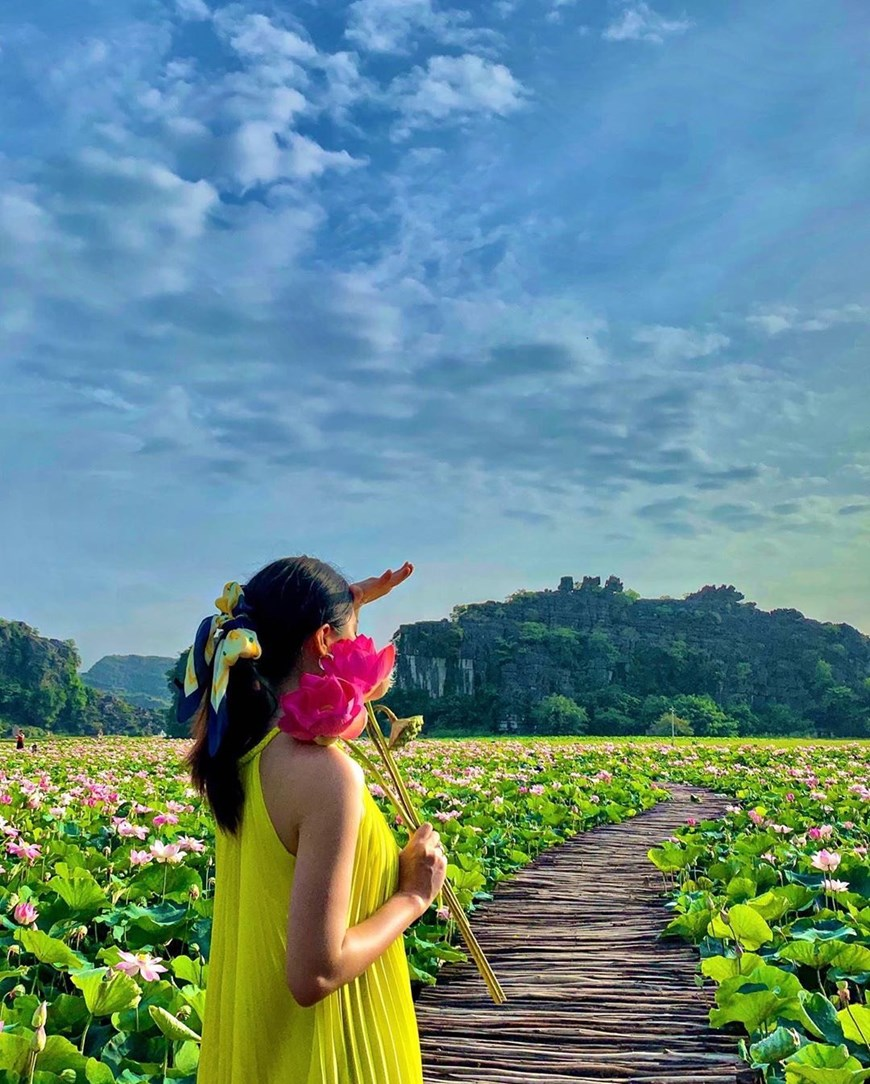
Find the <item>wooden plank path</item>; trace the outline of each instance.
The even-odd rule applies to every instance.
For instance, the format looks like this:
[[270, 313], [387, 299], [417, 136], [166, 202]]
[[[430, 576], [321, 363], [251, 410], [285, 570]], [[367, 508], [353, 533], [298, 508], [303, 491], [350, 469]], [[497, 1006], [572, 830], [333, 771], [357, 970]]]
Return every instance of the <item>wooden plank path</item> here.
[[672, 798], [622, 824], [597, 827], [551, 848], [494, 890], [494, 900], [481, 902], [472, 919], [475, 933], [507, 996], [505, 1005], [494, 1004], [472, 961], [444, 965], [436, 986], [423, 988], [416, 1001], [426, 1084], [448, 1081], [469, 1084], [561, 1084], [604, 1081], [661, 1084], [731, 1084], [752, 1079], [736, 1052], [736, 1037], [709, 1028], [707, 1013], [713, 1003], [712, 990], [696, 987], [697, 951], [678, 939], [655, 940], [671, 916], [664, 905], [661, 876], [645, 856], [691, 816], [699, 818], [722, 816], [727, 799], [700, 789], [668, 784]]

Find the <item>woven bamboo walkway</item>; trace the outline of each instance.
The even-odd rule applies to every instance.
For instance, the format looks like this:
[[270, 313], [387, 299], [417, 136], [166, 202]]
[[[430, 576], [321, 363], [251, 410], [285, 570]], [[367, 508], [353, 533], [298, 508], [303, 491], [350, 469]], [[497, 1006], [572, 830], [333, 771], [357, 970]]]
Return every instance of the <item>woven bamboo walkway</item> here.
[[444, 965], [436, 986], [423, 988], [416, 1002], [426, 1084], [448, 1081], [470, 1084], [560, 1084], [607, 1081], [652, 1084], [731, 1084], [752, 1079], [736, 1052], [736, 1038], [709, 1028], [707, 1015], [713, 991], [696, 987], [697, 951], [679, 939], [655, 940], [671, 915], [663, 906], [661, 876], [645, 856], [689, 817], [721, 816], [726, 799], [698, 789], [668, 784], [672, 798], [622, 824], [596, 827], [546, 851], [528, 866], [497, 886], [493, 900], [482, 902], [472, 917], [474, 931], [506, 994], [507, 1003], [495, 1006], [473, 962]]

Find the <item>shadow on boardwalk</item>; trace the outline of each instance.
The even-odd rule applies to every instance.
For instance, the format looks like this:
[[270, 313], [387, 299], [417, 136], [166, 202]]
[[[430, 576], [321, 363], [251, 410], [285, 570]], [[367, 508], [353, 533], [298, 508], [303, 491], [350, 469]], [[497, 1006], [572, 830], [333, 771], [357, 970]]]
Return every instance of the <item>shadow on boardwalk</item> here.
[[621, 1081], [651, 1084], [728, 1084], [750, 1079], [736, 1051], [736, 1038], [710, 1029], [707, 1016], [713, 991], [696, 987], [697, 953], [692, 946], [677, 939], [654, 940], [671, 915], [664, 907], [660, 875], [645, 856], [689, 817], [713, 817], [723, 814], [726, 799], [691, 787], [668, 785], [673, 798], [622, 824], [598, 827], [553, 847], [496, 889], [495, 898], [480, 905], [473, 917], [474, 931], [504, 990], [508, 1002], [495, 1006], [473, 962], [445, 965], [435, 987], [424, 987], [416, 1003], [426, 1084], [447, 1081], [508, 1084]]

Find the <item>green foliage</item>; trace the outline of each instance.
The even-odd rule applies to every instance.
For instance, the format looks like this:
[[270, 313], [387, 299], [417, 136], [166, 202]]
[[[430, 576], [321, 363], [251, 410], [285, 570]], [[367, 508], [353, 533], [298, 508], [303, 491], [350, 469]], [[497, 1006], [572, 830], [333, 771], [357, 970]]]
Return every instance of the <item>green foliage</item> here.
[[84, 684], [78, 672], [81, 660], [73, 642], [46, 639], [24, 622], [0, 620], [0, 716], [7, 734], [20, 726], [30, 738], [51, 733], [84, 735], [95, 734], [101, 729], [106, 733], [127, 734], [158, 733], [162, 720], [159, 713], [135, 706], [116, 696], [100, 692]]
[[568, 697], [556, 693], [543, 699], [532, 711], [532, 718], [535, 732], [544, 735], [580, 735], [586, 732], [588, 721], [588, 714], [584, 708]]
[[121, 655], [110, 655], [102, 658], [81, 676], [84, 683], [95, 689], [120, 695], [131, 703], [143, 707], [161, 709], [166, 707], [170, 699], [165, 682], [165, 671], [172, 663], [173, 659], [155, 656]]
[[665, 713], [647, 728], [647, 734], [657, 736], [673, 735], [686, 736], [693, 736], [695, 732], [690, 721], [675, 714]]

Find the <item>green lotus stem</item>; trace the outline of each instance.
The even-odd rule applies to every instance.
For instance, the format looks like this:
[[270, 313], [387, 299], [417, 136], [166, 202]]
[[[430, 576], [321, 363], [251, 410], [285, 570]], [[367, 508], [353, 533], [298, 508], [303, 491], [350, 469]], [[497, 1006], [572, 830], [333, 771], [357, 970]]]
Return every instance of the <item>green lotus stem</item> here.
[[[481, 975], [484, 979], [495, 1003], [500, 1004], [507, 1000], [502, 988], [478, 942], [462, 907], [449, 881], [445, 879], [443, 890], [451, 912]], [[396, 807], [411, 827], [415, 830], [419, 827], [420, 821], [389, 750], [377, 720], [371, 702], [367, 702], [366, 706], [368, 714], [367, 731], [381, 756], [400, 796], [401, 804]]]
[[363, 760], [366, 766], [371, 772], [375, 776], [376, 780], [392, 803], [401, 813], [401, 803], [392, 792], [383, 775], [371, 758], [366, 754], [358, 744], [349, 742], [344, 739], [340, 739], [350, 749]]

